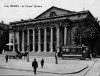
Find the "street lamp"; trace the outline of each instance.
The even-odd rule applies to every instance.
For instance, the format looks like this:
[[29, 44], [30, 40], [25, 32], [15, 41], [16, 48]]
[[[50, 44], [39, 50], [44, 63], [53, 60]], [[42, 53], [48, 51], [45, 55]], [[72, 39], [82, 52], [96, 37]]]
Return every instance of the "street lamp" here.
[[27, 62], [29, 62], [29, 44], [27, 47]]
[[55, 63], [58, 64], [58, 58], [57, 60], [58, 55], [57, 54], [57, 50], [55, 50]]
[[82, 32], [80, 27], [80, 43], [81, 49], [81, 53], [83, 56], [82, 47], [82, 43], [81, 36]]

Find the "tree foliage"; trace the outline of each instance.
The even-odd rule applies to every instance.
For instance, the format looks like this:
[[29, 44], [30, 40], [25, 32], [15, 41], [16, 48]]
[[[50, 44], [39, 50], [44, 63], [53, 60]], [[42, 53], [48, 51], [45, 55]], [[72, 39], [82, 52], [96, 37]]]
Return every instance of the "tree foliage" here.
[[91, 39], [92, 40], [98, 37], [99, 33], [99, 23], [97, 21], [92, 18], [86, 18], [86, 19], [79, 21], [79, 22], [76, 26], [74, 35], [76, 43], [80, 43], [80, 37], [81, 39], [81, 43], [85, 43], [86, 45], [87, 41], [89, 45], [91, 43]]

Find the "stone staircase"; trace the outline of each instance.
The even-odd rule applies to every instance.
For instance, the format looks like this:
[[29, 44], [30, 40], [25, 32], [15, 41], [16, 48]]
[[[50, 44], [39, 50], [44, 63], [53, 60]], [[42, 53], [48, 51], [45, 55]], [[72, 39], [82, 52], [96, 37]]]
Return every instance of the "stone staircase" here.
[[36, 56], [49, 57], [54, 57], [55, 56], [55, 52], [30, 52], [29, 55], [32, 56]]

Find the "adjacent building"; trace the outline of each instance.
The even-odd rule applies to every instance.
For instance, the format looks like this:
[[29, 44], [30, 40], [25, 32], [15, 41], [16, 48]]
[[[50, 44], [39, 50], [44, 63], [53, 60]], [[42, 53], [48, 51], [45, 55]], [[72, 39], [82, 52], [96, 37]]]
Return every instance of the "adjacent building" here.
[[6, 24], [4, 24], [3, 20], [0, 24], [0, 53], [2, 53], [2, 50], [5, 49], [5, 50], [9, 47], [5, 45], [8, 43], [9, 43], [9, 26]]

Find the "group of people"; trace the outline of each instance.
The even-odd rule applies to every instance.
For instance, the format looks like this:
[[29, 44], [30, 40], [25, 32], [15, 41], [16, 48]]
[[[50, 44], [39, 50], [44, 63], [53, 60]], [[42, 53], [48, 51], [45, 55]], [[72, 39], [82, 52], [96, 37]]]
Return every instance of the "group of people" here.
[[85, 47], [82, 54], [82, 58], [85, 60], [87, 58], [88, 58], [92, 59], [92, 55], [90, 50], [88, 50], [90, 49], [86, 47], [86, 49]]
[[[36, 71], [38, 67], [38, 62], [37, 62], [35, 57], [33, 63], [32, 61], [32, 65], [34, 72], [35, 75], [36, 73]], [[43, 68], [44, 64], [44, 59], [42, 57], [41, 64], [41, 68]], [[8, 62], [8, 55], [6, 55], [5, 60], [6, 58], [6, 62]]]
[[[36, 71], [38, 67], [38, 61], [37, 63], [36, 58], [34, 58], [34, 61], [32, 63], [33, 71], [34, 69], [34, 74], [36, 74]], [[42, 57], [41, 64], [41, 68], [43, 68], [44, 64], [44, 59]]]

